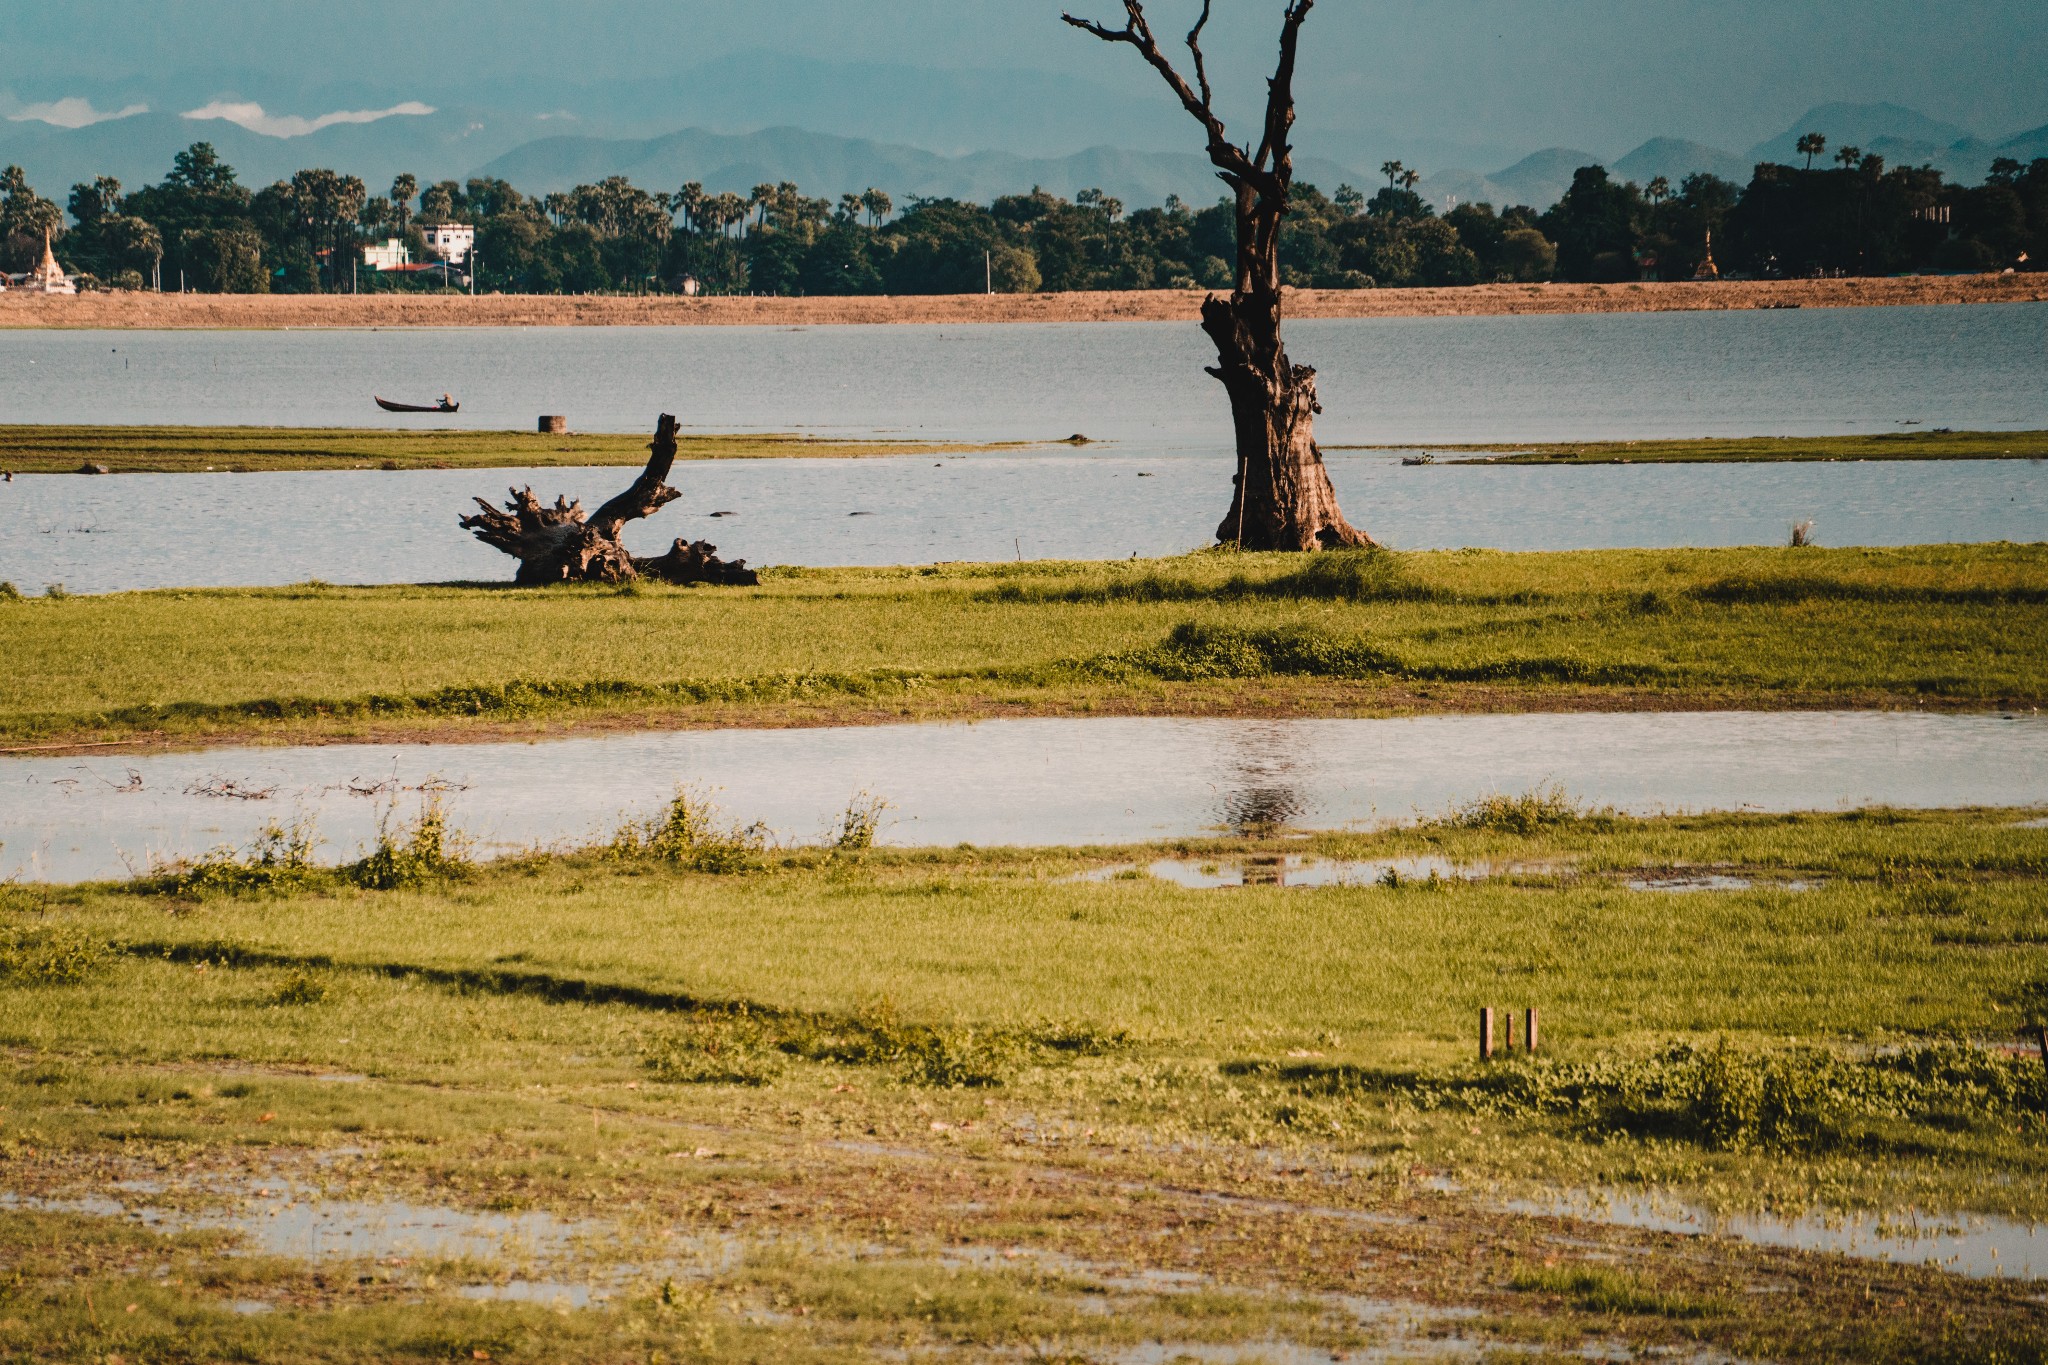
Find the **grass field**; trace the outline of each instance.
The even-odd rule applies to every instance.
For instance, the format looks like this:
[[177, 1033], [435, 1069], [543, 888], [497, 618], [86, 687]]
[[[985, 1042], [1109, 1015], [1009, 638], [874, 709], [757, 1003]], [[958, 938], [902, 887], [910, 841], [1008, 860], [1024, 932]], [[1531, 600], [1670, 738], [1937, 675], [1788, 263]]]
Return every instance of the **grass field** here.
[[[0, 890], [1, 1156], [16, 1203], [0, 1210], [0, 1350], [28, 1359], [450, 1360], [1279, 1359], [1528, 1347], [1538, 1360], [1666, 1347], [1780, 1360], [2039, 1361], [2039, 1286], [1507, 1213], [1498, 1199], [1550, 1188], [1650, 1189], [1710, 1206], [2048, 1213], [2048, 1071], [1991, 1049], [2048, 1008], [2048, 832], [2017, 811], [1622, 820], [1542, 802], [1505, 802], [1381, 834], [1118, 850], [751, 850], [698, 824], [606, 850], [468, 869], [407, 844], [348, 872], [229, 861], [146, 885]], [[1493, 881], [1200, 891], [1134, 874], [1077, 882], [1074, 873], [1176, 855], [1222, 862], [1276, 852], [1347, 859], [1431, 853], [1542, 868]], [[547, 1215], [576, 1236], [435, 1254], [364, 1239], [316, 1263], [279, 1254], [267, 1237], [310, 1201], [332, 1210], [409, 1201], [442, 1220]], [[1543, 1052], [1480, 1065], [1472, 1040], [1479, 1005], [1543, 1010]], [[1629, 889], [1629, 875], [1677, 867], [1748, 877], [1749, 888], [1679, 895]], [[612, 1294], [601, 1309], [478, 1299], [529, 1284]], [[77, 1199], [112, 1193], [159, 1224], [94, 1217]]]
[[[544, 435], [528, 432], [237, 427], [54, 426], [0, 425], [0, 469], [18, 473], [72, 473], [91, 463], [111, 473], [160, 472], [255, 472], [342, 469], [408, 469], [644, 465], [650, 436], [635, 434]], [[911, 442], [829, 440], [790, 434], [723, 435], [685, 434], [679, 438], [679, 460], [797, 457], [849, 458], [981, 451], [1008, 447]]]
[[[21, 473], [70, 473], [91, 462], [114, 472], [237, 472], [377, 468], [402, 469], [640, 465], [646, 460], [647, 437], [634, 434], [541, 435], [528, 432], [237, 427], [54, 426], [0, 425], [0, 469]], [[2048, 432], [1973, 432], [1917, 431], [1841, 437], [1786, 437], [1575, 443], [1400, 446], [1466, 456], [1460, 463], [1506, 464], [2009, 459], [2048, 459]], [[789, 434], [739, 435], [683, 435], [679, 459], [837, 458], [970, 452], [1022, 448], [1024, 442], [1000, 445], [832, 440]], [[1332, 451], [1382, 448], [1332, 445]]]
[[1212, 553], [1154, 562], [774, 571], [758, 589], [423, 587], [184, 591], [0, 600], [0, 624], [12, 665], [0, 675], [0, 739], [16, 745], [221, 737], [445, 737], [612, 725], [789, 724], [991, 714], [1116, 712], [1335, 715], [1488, 709], [1864, 706], [2038, 706], [2048, 695], [2048, 547], [1990, 545], [1904, 549], [1377, 553], [1300, 558]]
[[[1816, 437], [1699, 438], [1662, 440], [1470, 445], [1427, 445], [1399, 449], [1423, 449], [1468, 457], [1444, 463], [1494, 465], [1567, 464], [1698, 463], [2048, 459], [2048, 431], [1960, 432], [1939, 429], [1846, 436]], [[1376, 447], [1331, 447], [1335, 449], [1367, 449]]]

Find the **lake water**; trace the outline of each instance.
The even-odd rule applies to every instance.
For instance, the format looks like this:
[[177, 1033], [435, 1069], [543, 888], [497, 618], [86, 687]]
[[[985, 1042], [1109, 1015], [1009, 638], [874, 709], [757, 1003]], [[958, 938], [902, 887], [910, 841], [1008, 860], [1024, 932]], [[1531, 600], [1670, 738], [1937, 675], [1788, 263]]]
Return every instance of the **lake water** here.
[[[663, 408], [703, 431], [790, 430], [988, 440], [1051, 439], [1079, 431], [1113, 443], [1093, 449], [954, 459], [758, 461], [687, 465], [675, 477], [685, 498], [628, 536], [636, 551], [656, 553], [678, 534], [755, 563], [849, 564], [1172, 554], [1209, 543], [1227, 505], [1232, 462], [1223, 392], [1203, 373], [1207, 342], [1191, 323], [816, 328], [600, 328], [271, 332], [0, 332], [0, 420], [50, 422], [518, 427], [555, 411], [583, 430], [644, 431]], [[1299, 322], [1291, 333], [1297, 358], [1321, 366], [1325, 444], [1856, 432], [1934, 427], [2048, 428], [2048, 304], [1962, 307]], [[0, 487], [0, 577], [32, 592], [54, 582], [83, 593], [152, 587], [507, 579], [512, 565], [453, 526], [472, 497], [524, 482], [595, 505], [624, 484], [622, 470], [488, 471], [20, 478]], [[1384, 453], [1331, 453], [1332, 477], [1352, 521], [1397, 548], [1480, 546], [1514, 550], [1784, 543], [1792, 523], [1811, 519], [1823, 545], [2048, 539], [2048, 466], [2038, 462], [1474, 469], [1404, 468]], [[375, 410], [369, 395], [430, 397], [447, 390], [464, 400], [459, 417], [399, 418]]]
[[[537, 413], [564, 413], [579, 431], [650, 431], [657, 412], [674, 411], [689, 429], [888, 433], [977, 440], [1058, 439], [1074, 432], [1154, 448], [1224, 449], [1229, 442], [1225, 396], [1203, 370], [1214, 354], [1193, 322], [1059, 325], [599, 328], [258, 332], [0, 331], [0, 421], [40, 423], [458, 426], [531, 430]], [[1908, 420], [1960, 429], [2048, 428], [2048, 303], [1915, 308], [1303, 321], [1288, 324], [1293, 358], [1319, 369], [1324, 444], [1499, 441], [1887, 431]], [[448, 391], [463, 402], [459, 417], [406, 418], [380, 413], [371, 395], [427, 402]]]
[[733, 819], [767, 822], [785, 842], [820, 841], [851, 797], [864, 790], [892, 802], [881, 842], [902, 846], [1116, 844], [1205, 834], [1269, 823], [1324, 830], [1405, 821], [1479, 796], [1558, 783], [1583, 800], [1635, 812], [1693, 809], [1811, 810], [1887, 804], [1911, 807], [2048, 805], [2048, 718], [1867, 713], [1727, 713], [1453, 716], [1365, 720], [1037, 719], [879, 727], [641, 733], [530, 743], [229, 749], [156, 755], [0, 759], [0, 878], [59, 881], [115, 876], [226, 844], [246, 845], [266, 821], [315, 820], [329, 861], [355, 856], [388, 809], [406, 821], [420, 808], [420, 787], [439, 786], [450, 817], [486, 854], [607, 837], [625, 818], [652, 815], [681, 783], [706, 788]]
[[[501, 498], [509, 484], [530, 484], [546, 497], [565, 492], [592, 508], [630, 482], [630, 469], [562, 469], [216, 475], [22, 476], [0, 487], [0, 577], [31, 593], [58, 582], [73, 592], [323, 582], [509, 581], [516, 565], [455, 525], [475, 495]], [[1330, 454], [1329, 469], [1347, 515], [1384, 542], [1400, 548], [1488, 547], [1512, 550], [1784, 544], [1794, 521], [1812, 520], [1821, 545], [2048, 540], [2048, 461], [1713, 465], [1406, 467], [1387, 454]], [[672, 478], [684, 498], [626, 533], [636, 553], [659, 553], [673, 538], [704, 539], [751, 563], [828, 565], [1147, 556], [1179, 553], [1210, 543], [1227, 506], [1233, 463], [1228, 453], [1059, 454], [860, 460], [753, 460], [686, 463]]]

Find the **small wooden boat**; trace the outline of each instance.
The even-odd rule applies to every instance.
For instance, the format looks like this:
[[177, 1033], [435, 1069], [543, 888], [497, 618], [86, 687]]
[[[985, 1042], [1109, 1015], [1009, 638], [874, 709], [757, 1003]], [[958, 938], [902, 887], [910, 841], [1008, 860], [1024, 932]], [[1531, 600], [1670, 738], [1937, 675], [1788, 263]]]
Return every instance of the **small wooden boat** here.
[[437, 405], [417, 405], [394, 402], [375, 396], [375, 401], [382, 410], [397, 413], [459, 413], [460, 404], [445, 394]]

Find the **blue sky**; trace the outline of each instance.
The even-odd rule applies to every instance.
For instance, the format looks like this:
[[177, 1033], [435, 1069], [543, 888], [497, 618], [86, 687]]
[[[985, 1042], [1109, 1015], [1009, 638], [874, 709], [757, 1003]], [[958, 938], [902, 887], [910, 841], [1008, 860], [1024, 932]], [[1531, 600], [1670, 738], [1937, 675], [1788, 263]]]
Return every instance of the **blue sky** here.
[[[72, 97], [109, 111], [142, 103], [159, 110], [223, 99], [261, 101], [272, 113], [304, 118], [419, 101], [662, 121], [665, 81], [746, 52], [941, 72], [999, 69], [1057, 73], [1130, 94], [1130, 108], [1106, 104], [1099, 143], [1194, 147], [1128, 49], [1109, 50], [1058, 24], [1058, 0], [625, 0], [580, 5], [553, 0], [371, 0], [313, 5], [300, 0], [5, 0], [8, 59], [0, 88], [18, 106]], [[1676, 134], [1738, 150], [1785, 129], [1807, 107], [1829, 101], [1894, 101], [1994, 139], [2048, 122], [2048, 5], [2041, 0], [1717, 0], [1322, 0], [1309, 24], [1301, 86], [1304, 125], [1482, 148], [1527, 149], [1556, 143], [1613, 153], [1655, 134]], [[1270, 60], [1280, 0], [1218, 0], [1213, 30], [1218, 80], [1241, 113]], [[722, 100], [720, 122], [733, 131], [789, 120], [790, 91], [769, 84]], [[1010, 125], [1027, 141], [1034, 114], [1031, 82], [1007, 82], [991, 98], [992, 126]], [[918, 82], [880, 73], [873, 100], [916, 103]], [[1162, 29], [1184, 30], [1195, 0], [1153, 0]], [[1121, 0], [1070, 0], [1077, 7], [1114, 15]]]

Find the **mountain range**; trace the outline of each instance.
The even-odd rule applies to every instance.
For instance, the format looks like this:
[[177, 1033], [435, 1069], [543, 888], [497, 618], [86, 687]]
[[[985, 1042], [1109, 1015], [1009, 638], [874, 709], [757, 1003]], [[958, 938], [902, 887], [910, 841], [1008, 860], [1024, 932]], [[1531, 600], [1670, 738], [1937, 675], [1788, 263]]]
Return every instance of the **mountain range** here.
[[1610, 161], [1580, 149], [1550, 148], [1532, 154], [1502, 170], [1487, 174], [1452, 169], [1425, 177], [1417, 190], [1441, 210], [1454, 203], [1479, 201], [1547, 207], [1563, 195], [1578, 167], [1603, 163], [1615, 177], [1645, 185], [1661, 175], [1675, 187], [1688, 175], [1703, 171], [1743, 185], [1758, 162], [1804, 165], [1795, 145], [1806, 133], [1821, 133], [1828, 141], [1823, 162], [1844, 146], [1879, 155], [1891, 166], [1933, 165], [1956, 183], [1981, 183], [1994, 158], [2007, 157], [2026, 163], [2048, 155], [2048, 124], [1994, 143], [1899, 105], [1834, 103], [1814, 107], [1783, 132], [1740, 155], [1681, 138], [1657, 137]]
[[[209, 140], [252, 187], [314, 165], [357, 173], [376, 191], [403, 170], [425, 182], [480, 174], [501, 177], [530, 193], [544, 193], [622, 173], [649, 189], [671, 190], [692, 179], [713, 191], [746, 191], [763, 182], [794, 181], [808, 193], [833, 197], [875, 185], [900, 198], [949, 196], [982, 201], [1038, 186], [1063, 195], [1098, 186], [1133, 207], [1160, 203], [1169, 195], [1204, 204], [1221, 192], [1204, 157], [1158, 146], [1176, 126], [1124, 107], [1110, 126], [1143, 146], [1097, 146], [1064, 155], [979, 150], [940, 152], [906, 141], [815, 132], [795, 125], [736, 132], [694, 126], [654, 135], [558, 113], [502, 113], [481, 106], [432, 109], [417, 103], [382, 110], [340, 111], [320, 119], [277, 119], [252, 103], [212, 105], [192, 114], [118, 111], [104, 117], [80, 99], [0, 117], [0, 162], [20, 164], [43, 194], [61, 201], [69, 185], [108, 173], [133, 186], [161, 179], [176, 152], [197, 140]], [[1802, 162], [1793, 145], [1807, 131], [1826, 135], [1831, 151], [1851, 144], [1897, 165], [1932, 164], [1957, 180], [1975, 184], [1999, 155], [2026, 162], [2048, 154], [2048, 125], [1995, 142], [1896, 104], [1830, 104], [1811, 109], [1782, 133], [1740, 154], [1675, 137], [1657, 137], [1613, 159], [1572, 148], [1545, 148], [1490, 174], [1453, 168], [1428, 175], [1417, 189], [1438, 207], [1474, 201], [1547, 207], [1565, 191], [1576, 168], [1597, 163], [1638, 184], [1705, 171], [1742, 184], [1758, 161]], [[1299, 135], [1298, 175], [1328, 191], [1345, 181], [1369, 189], [1379, 179], [1365, 133], [1304, 127]], [[1071, 133], [1078, 134], [1118, 115], [1115, 100], [1094, 99], [1077, 83]], [[823, 88], [812, 111], [824, 117], [856, 94], [857, 81]], [[733, 93], [712, 82], [690, 96], [693, 107]], [[615, 110], [632, 101], [613, 91]]]

